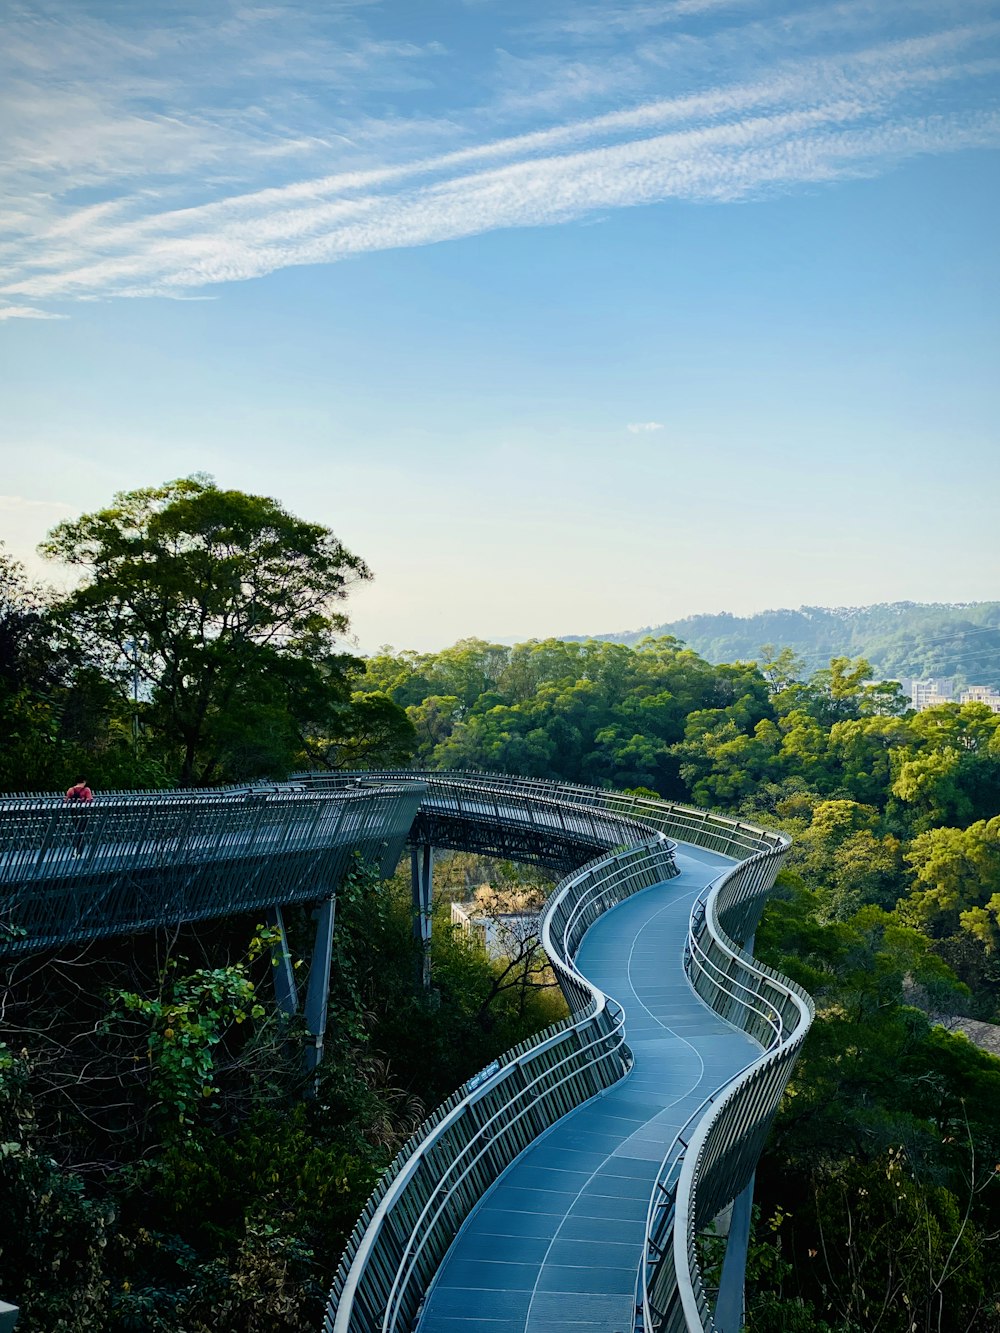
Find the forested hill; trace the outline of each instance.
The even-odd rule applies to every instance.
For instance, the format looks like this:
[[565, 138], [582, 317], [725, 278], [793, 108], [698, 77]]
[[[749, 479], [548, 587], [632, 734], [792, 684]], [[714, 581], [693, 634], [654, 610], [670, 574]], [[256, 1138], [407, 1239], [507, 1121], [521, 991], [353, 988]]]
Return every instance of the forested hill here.
[[834, 656], [865, 657], [879, 676], [892, 677], [956, 676], [967, 682], [1000, 686], [1000, 602], [932, 604], [896, 602], [864, 607], [778, 609], [743, 618], [727, 613], [697, 615], [635, 631], [592, 636], [598, 639], [634, 645], [647, 636], [673, 635], [713, 663], [759, 659], [762, 646], [789, 647], [804, 660], [806, 671], [820, 670]]

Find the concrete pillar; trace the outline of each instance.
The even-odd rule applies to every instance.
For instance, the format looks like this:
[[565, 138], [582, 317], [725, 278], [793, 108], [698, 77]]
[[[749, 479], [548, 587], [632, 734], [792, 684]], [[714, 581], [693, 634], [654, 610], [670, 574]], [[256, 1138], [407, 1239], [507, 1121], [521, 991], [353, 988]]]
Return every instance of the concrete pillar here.
[[328, 1010], [329, 982], [332, 959], [332, 947], [335, 916], [335, 898], [332, 894], [315, 910], [316, 930], [315, 941], [309, 971], [305, 1008], [305, 1027], [312, 1041], [307, 1051], [306, 1062], [308, 1070], [315, 1070], [322, 1058]]
[[271, 948], [271, 955], [274, 987], [277, 1006], [280, 1012], [289, 1017], [297, 1014], [299, 1005], [292, 958], [288, 944], [287, 935], [281, 907], [276, 905], [268, 912], [268, 924], [277, 927], [280, 934], [280, 941]]
[[715, 1326], [719, 1333], [739, 1333], [743, 1326], [745, 1273], [750, 1230], [754, 1180], [752, 1176], [748, 1184], [732, 1205], [727, 1245], [722, 1268], [719, 1291], [714, 1314]]
[[429, 989], [431, 982], [431, 951], [433, 872], [433, 848], [429, 844], [411, 847], [411, 881], [413, 904], [414, 936], [420, 947], [418, 966], [418, 983], [425, 989]]

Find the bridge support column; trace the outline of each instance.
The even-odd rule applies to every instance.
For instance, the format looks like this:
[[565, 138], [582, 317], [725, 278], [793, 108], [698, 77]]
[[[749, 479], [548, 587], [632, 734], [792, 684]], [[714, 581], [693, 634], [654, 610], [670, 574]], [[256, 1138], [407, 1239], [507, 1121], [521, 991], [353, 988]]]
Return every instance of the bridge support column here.
[[751, 1219], [754, 1176], [733, 1204], [714, 1318], [718, 1333], [738, 1333], [743, 1326], [745, 1276]]
[[271, 950], [272, 967], [276, 1001], [279, 1011], [289, 1018], [298, 1012], [298, 998], [291, 953], [288, 943], [282, 908], [275, 905], [268, 914], [269, 924], [277, 928], [281, 939]]
[[418, 980], [424, 989], [429, 989], [431, 981], [432, 890], [433, 886], [433, 848], [428, 844], [411, 847], [411, 881], [413, 902], [414, 936], [420, 946], [420, 956], [418, 964]]
[[305, 1027], [312, 1041], [306, 1055], [307, 1068], [314, 1071], [322, 1059], [328, 1009], [329, 986], [335, 913], [335, 896], [332, 895], [321, 903], [314, 914], [317, 923], [314, 946], [310, 965], [305, 1007]]

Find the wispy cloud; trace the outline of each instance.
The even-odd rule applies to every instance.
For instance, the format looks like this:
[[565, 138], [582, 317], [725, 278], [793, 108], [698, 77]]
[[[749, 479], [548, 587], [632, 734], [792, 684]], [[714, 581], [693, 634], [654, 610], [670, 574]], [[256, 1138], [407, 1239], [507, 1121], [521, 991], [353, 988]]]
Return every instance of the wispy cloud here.
[[[754, 17], [748, 77], [718, 81], [718, 44], [737, 43], [745, 25], [687, 38], [687, 50], [706, 62], [685, 92], [606, 108], [638, 66], [662, 79], [663, 49], [616, 48], [600, 76], [570, 53], [499, 55], [492, 70], [500, 81], [491, 104], [478, 101], [473, 112], [441, 94], [415, 93], [410, 114], [372, 115], [367, 103], [351, 110], [347, 91], [369, 85], [418, 88], [448, 52], [432, 35], [424, 45], [379, 38], [361, 25], [362, 6], [344, 7], [338, 42], [324, 29], [307, 53], [278, 44], [257, 52], [240, 70], [256, 96], [205, 107], [182, 106], [162, 63], [181, 41], [172, 31], [115, 32], [112, 58], [131, 74], [125, 85], [93, 87], [84, 76], [52, 86], [60, 61], [86, 65], [107, 30], [83, 24], [79, 55], [46, 51], [32, 67], [31, 24], [20, 23], [14, 142], [21, 156], [14, 183], [28, 171], [37, 186], [9, 209], [0, 250], [7, 304], [0, 318], [43, 317], [41, 308], [14, 302], [117, 295], [181, 295], [299, 264], [326, 263], [367, 251], [430, 244], [500, 228], [562, 224], [605, 210], [671, 200], [727, 202], [883, 172], [910, 156], [1000, 146], [1000, 115], [987, 94], [1000, 68], [1000, 24], [990, 18], [889, 36], [858, 44], [876, 8], [859, 0], [782, 14], [772, 27]], [[648, 27], [655, 12], [675, 23], [724, 11], [743, 21], [740, 0], [676, 0], [673, 5], [621, 4], [614, 9], [623, 31]], [[276, 35], [273, 14], [289, 14], [289, 6], [255, 10], [232, 7], [230, 42]], [[321, 105], [314, 84], [325, 59], [342, 81], [343, 98]], [[529, 123], [519, 134], [488, 133], [515, 114]], [[844, 48], [830, 55], [829, 28], [840, 21]], [[589, 113], [552, 121], [555, 112], [575, 102]], [[798, 21], [797, 45], [790, 51], [782, 38]], [[59, 194], [55, 182], [69, 175], [76, 192]], [[823, 28], [822, 55], [805, 39]], [[210, 77], [197, 58], [193, 86]], [[75, 116], [79, 132], [61, 133]], [[908, 6], [927, 17], [923, 0]]]
[[533, 28], [541, 34], [573, 36], [604, 41], [609, 32], [632, 34], [674, 25], [691, 18], [740, 11], [759, 6], [761, 0], [669, 0], [653, 3], [630, 0], [602, 0], [598, 5], [574, 4], [571, 11], [561, 16], [552, 16], [537, 21]]
[[0, 306], [0, 321], [11, 319], [33, 319], [48, 320], [69, 318], [66, 315], [36, 307], [21, 305]]
[[633, 434], [652, 433], [664, 429], [664, 424], [656, 421], [647, 421], [645, 422], [635, 422], [627, 424], [627, 430]]

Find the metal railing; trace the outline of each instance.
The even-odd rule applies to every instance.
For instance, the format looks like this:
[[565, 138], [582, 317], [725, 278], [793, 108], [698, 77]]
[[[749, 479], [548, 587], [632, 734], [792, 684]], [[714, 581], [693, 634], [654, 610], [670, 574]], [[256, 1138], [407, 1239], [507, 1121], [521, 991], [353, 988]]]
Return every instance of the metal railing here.
[[[602, 857], [567, 876], [554, 891], [541, 920], [542, 939], [570, 1008], [570, 1017], [518, 1047], [453, 1095], [416, 1133], [384, 1175], [352, 1234], [332, 1287], [324, 1325], [325, 1333], [402, 1333], [413, 1326], [426, 1291], [457, 1231], [485, 1192], [524, 1149], [566, 1113], [616, 1082], [632, 1065], [622, 1032], [623, 1011], [578, 971], [573, 960], [585, 931], [603, 912], [638, 891], [677, 875], [672, 843], [662, 834], [645, 828], [639, 845]], [[617, 821], [610, 826], [617, 837], [622, 827]]]
[[715, 1325], [699, 1267], [697, 1236], [749, 1183], [783, 1092], [814, 1015], [813, 1001], [802, 988], [747, 954], [728, 933], [723, 922], [745, 940], [753, 929], [790, 842], [779, 835], [776, 846], [760, 851], [717, 879], [700, 897], [692, 913], [684, 964], [696, 992], [721, 1016], [755, 1040], [764, 1053], [706, 1097], [676, 1137], [661, 1166], [650, 1203], [637, 1291], [637, 1307], [645, 1333], [711, 1333]]
[[398, 780], [321, 792], [289, 787], [102, 795], [89, 805], [67, 804], [56, 796], [0, 798], [0, 956], [34, 951], [44, 947], [329, 896], [355, 852], [371, 860], [386, 874], [394, 869], [424, 793], [420, 781]]
[[[497, 775], [470, 775], [450, 772], [414, 771], [412, 775], [427, 787], [412, 837], [438, 847], [454, 847], [521, 861], [536, 862], [566, 873], [612, 847], [633, 846], [650, 836], [650, 824], [625, 802], [566, 800], [561, 794], [569, 789], [557, 784], [533, 783], [517, 779], [506, 782]], [[399, 771], [388, 770], [370, 773], [296, 775], [295, 782], [319, 790], [353, 784], [358, 781], [399, 781]]]
[[[496, 774], [447, 774], [422, 771], [413, 775], [428, 783], [428, 802], [446, 787], [508, 799], [515, 794], [618, 816], [658, 832], [734, 858], [739, 863], [716, 879], [692, 911], [684, 964], [694, 988], [710, 1007], [757, 1041], [764, 1053], [702, 1102], [667, 1154], [651, 1199], [637, 1290], [638, 1309], [648, 1331], [696, 1333], [714, 1328], [694, 1243], [698, 1231], [741, 1192], [750, 1177], [814, 1010], [806, 993], [744, 951], [791, 841], [778, 832], [671, 802]], [[415, 1325], [422, 1299], [460, 1225], [507, 1166], [559, 1117], [625, 1074], [630, 1058], [620, 1033], [622, 1012], [575, 969], [574, 956], [584, 933], [603, 911], [649, 882], [649, 858], [665, 855], [648, 846], [603, 859], [567, 877], [552, 898], [543, 919], [543, 940], [571, 1008], [571, 1018], [514, 1051], [458, 1092], [422, 1127], [388, 1170], [355, 1228], [331, 1290], [324, 1333], [402, 1333]], [[563, 1067], [555, 1051], [572, 1041], [572, 1076], [548, 1072]], [[634, 883], [627, 871], [646, 868]], [[586, 1055], [593, 1061], [588, 1071], [578, 1061]]]
[[308, 780], [360, 781], [396, 780], [406, 775], [428, 784], [429, 792], [468, 789], [509, 798], [516, 794], [558, 804], [562, 807], [573, 806], [602, 810], [662, 831], [667, 835], [740, 860], [756, 852], [786, 846], [789, 839], [774, 830], [672, 801], [545, 779], [519, 777], [499, 772], [414, 769], [359, 771], [349, 774], [309, 774]]

